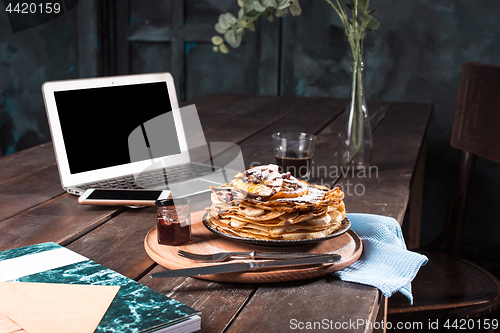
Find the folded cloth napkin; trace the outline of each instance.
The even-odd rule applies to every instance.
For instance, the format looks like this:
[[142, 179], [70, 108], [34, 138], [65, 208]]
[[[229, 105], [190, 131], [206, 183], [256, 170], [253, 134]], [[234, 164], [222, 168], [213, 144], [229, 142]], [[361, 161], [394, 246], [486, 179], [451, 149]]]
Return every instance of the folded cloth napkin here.
[[378, 215], [351, 213], [346, 215], [351, 222], [351, 228], [361, 238], [363, 245], [363, 251], [358, 261], [346, 268], [333, 274], [342, 280], [369, 285], [376, 287], [388, 298], [398, 290], [407, 297], [412, 305], [413, 299], [411, 288], [411, 283], [421, 266], [426, 264], [428, 260], [426, 256], [407, 250], [399, 223], [394, 218]]

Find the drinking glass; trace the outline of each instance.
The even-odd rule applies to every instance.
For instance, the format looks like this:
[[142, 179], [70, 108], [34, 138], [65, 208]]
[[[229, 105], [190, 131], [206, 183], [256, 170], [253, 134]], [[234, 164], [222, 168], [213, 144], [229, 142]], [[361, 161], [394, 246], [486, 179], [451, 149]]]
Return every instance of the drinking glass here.
[[279, 132], [272, 135], [274, 151], [276, 162], [282, 173], [290, 172], [296, 178], [309, 181], [311, 165], [312, 156], [313, 157], [316, 135], [298, 132]]

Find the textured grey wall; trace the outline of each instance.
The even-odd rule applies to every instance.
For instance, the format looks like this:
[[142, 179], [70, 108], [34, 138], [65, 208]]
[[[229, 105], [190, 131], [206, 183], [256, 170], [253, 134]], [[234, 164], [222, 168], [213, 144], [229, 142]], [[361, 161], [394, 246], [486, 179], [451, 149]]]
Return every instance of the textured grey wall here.
[[[423, 239], [428, 240], [437, 233], [444, 218], [446, 202], [454, 193], [458, 169], [459, 153], [449, 146], [461, 65], [465, 60], [500, 65], [499, 21], [500, 1], [440, 0], [433, 1], [417, 0], [412, 1], [372, 0], [371, 7], [379, 9], [376, 16], [381, 23], [379, 30], [369, 33], [365, 41], [366, 89], [369, 99], [426, 102], [434, 103], [434, 113], [428, 131], [427, 162], [423, 219]], [[76, 12], [73, 11], [55, 20], [23, 32], [12, 34], [5, 12], [0, 14], [0, 150], [4, 155], [50, 140], [40, 88], [45, 80], [70, 78], [79, 76]], [[282, 21], [282, 55], [279, 92], [284, 95], [348, 97], [350, 55], [339, 19], [325, 1], [301, 0], [303, 11], [302, 17], [288, 17]], [[259, 87], [258, 70], [251, 76], [244, 72], [243, 52], [258, 53], [246, 45], [228, 55], [212, 54], [209, 43], [190, 42], [185, 44], [187, 91], [188, 99], [210, 92], [228, 92], [257, 93], [261, 91], [279, 91], [273, 87]], [[500, 214], [496, 206], [500, 197], [500, 167], [479, 157], [477, 174], [473, 181], [471, 222], [466, 230], [466, 246], [499, 250], [500, 228]], [[235, 7], [236, 0], [210, 0], [202, 1], [186, 0], [186, 24], [215, 21], [220, 11]], [[171, 44], [165, 43], [154, 49], [152, 44], [141, 54], [144, 59], [131, 65], [134, 72], [153, 70], [146, 65], [162, 63], [157, 57], [168, 57]], [[152, 6], [153, 2], [135, 2], [130, 19], [148, 21], [147, 13], [156, 11], [134, 9], [138, 6]], [[265, 20], [260, 23], [260, 31], [280, 22], [269, 23]], [[264, 43], [261, 47], [272, 47]]]
[[50, 140], [50, 136], [41, 91], [41, 86], [46, 80], [73, 78], [77, 76], [77, 51], [76, 11], [72, 11], [52, 21], [33, 28], [15, 33], [12, 32], [6, 12], [2, 10], [0, 14], [0, 154], [6, 155]]

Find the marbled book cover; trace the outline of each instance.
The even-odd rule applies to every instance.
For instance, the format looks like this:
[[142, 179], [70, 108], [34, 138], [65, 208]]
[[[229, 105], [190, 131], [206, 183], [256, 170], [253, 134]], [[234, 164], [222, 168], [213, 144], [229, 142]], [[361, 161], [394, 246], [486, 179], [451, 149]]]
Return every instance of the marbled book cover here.
[[175, 300], [169, 298], [141, 284], [55, 243], [44, 243], [0, 252], [0, 281], [38, 282], [74, 284], [109, 285], [120, 285], [119, 291], [95, 332], [153, 332], [167, 328], [197, 316], [199, 312]]

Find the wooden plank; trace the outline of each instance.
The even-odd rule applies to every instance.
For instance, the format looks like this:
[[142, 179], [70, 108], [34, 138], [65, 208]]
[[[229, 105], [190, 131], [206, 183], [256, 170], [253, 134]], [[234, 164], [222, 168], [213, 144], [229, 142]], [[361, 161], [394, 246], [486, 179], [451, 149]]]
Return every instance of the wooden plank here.
[[432, 104], [412, 103], [395, 103], [392, 108], [379, 126], [373, 137], [374, 144], [373, 155], [373, 166], [370, 171], [363, 174], [349, 172], [347, 176], [342, 178], [338, 184], [344, 189], [347, 212], [352, 212], [378, 214], [393, 217], [402, 223], [408, 200], [410, 183], [432, 109]]
[[0, 161], [0, 221], [4, 220], [34, 206], [64, 193], [58, 173], [52, 144], [50, 142], [3, 157]]
[[95, 206], [79, 205], [75, 196], [68, 194], [64, 194], [3, 221], [0, 225], [0, 250], [30, 245], [45, 242], [54, 242], [65, 245], [76, 239], [105, 222], [112, 217], [119, 213], [124, 208], [113, 208], [102, 206]]
[[274, 98], [270, 96], [249, 95], [229, 94], [213, 94], [208, 101], [204, 100], [195, 99], [191, 102], [185, 103], [188, 105], [195, 104], [197, 109], [201, 124], [205, 132], [209, 130], [211, 127], [219, 125], [221, 122], [225, 122], [229, 118], [251, 113], [255, 109], [269, 103], [273, 102]]
[[[335, 120], [317, 134], [315, 153], [312, 163], [312, 169], [310, 182], [316, 184], [324, 185], [331, 187], [339, 178], [337, 153], [339, 141], [339, 135], [341, 128], [344, 114], [340, 114]], [[369, 101], [368, 106], [372, 132], [374, 132], [391, 107], [393, 103], [382, 101]], [[347, 103], [346, 99], [343, 104]]]
[[[326, 278], [275, 284], [266, 284], [261, 286], [229, 327], [226, 333], [239, 332], [283, 332], [293, 330], [300, 330], [300, 332], [317, 332], [322, 329], [333, 331], [352, 332], [364, 331], [367, 321], [371, 321], [370, 315], [378, 304], [378, 291], [372, 287], [359, 284], [345, 282], [331, 276]], [[349, 327], [349, 321], [356, 323], [359, 319], [360, 325]], [[344, 327], [337, 327], [343, 323]], [[308, 329], [307, 323], [312, 326]]]
[[271, 137], [272, 134], [278, 132], [303, 132], [315, 134], [319, 132], [340, 114], [344, 106], [345, 101], [329, 98], [310, 98], [308, 103], [282, 118], [279, 122], [275, 122], [253, 136], [248, 140], [243, 141], [239, 145], [242, 151], [246, 167], [254, 166], [260, 164], [276, 163], [274, 156]]
[[150, 259], [144, 249], [144, 239], [148, 231], [156, 225], [156, 207], [145, 207], [147, 208], [134, 209], [128, 208], [119, 215], [111, 219], [102, 225], [77, 239], [66, 247], [89, 258], [132, 279], [139, 279], [147, 271], [154, 267], [155, 263]]
[[[257, 287], [257, 285], [248, 284], [226, 283], [222, 283], [186, 277], [174, 278], [166, 278], [152, 279], [147, 275], [138, 282], [196, 309], [201, 312], [201, 321], [202, 323], [201, 332], [223, 332], [231, 321], [241, 310], [252, 295]], [[158, 266], [150, 272], [159, 272], [165, 270], [162, 266]]]
[[19, 177], [23, 177], [28, 173], [47, 168], [47, 167], [56, 163], [52, 143], [50, 142], [38, 146], [27, 149], [5, 156], [0, 159], [0, 185], [5, 182], [10, 181], [14, 178]]
[[408, 249], [415, 249], [420, 247], [421, 220], [422, 212], [424, 185], [425, 168], [426, 146], [425, 139], [420, 150], [417, 163], [412, 177], [409, 202], [409, 225], [408, 234], [406, 241]]
[[[379, 311], [376, 317], [374, 322], [373, 321], [372, 324], [374, 328], [373, 331], [375, 333], [385, 333], [387, 330], [387, 324], [386, 326], [387, 321], [388, 299], [379, 292], [380, 299], [379, 304]], [[384, 323], [383, 325], [379, 325], [382, 323]], [[374, 326], [376, 325], [379, 327]]]
[[269, 102], [259, 106], [252, 103], [252, 99], [245, 99], [246, 104], [250, 104], [253, 106], [250, 112], [241, 113], [236, 115], [227, 115], [225, 120], [205, 131], [207, 141], [212, 142], [222, 142], [226, 141], [236, 143], [241, 142], [253, 134], [258, 132], [281, 120], [287, 115], [297, 111], [300, 112], [303, 107], [310, 102], [309, 99], [300, 97], [286, 97], [288, 98], [273, 97]]
[[24, 176], [20, 175], [0, 184], [0, 221], [4, 220], [39, 204], [62, 194], [64, 191], [61, 185], [56, 165], [50, 165], [44, 168], [36, 169], [32, 172], [27, 172]]

